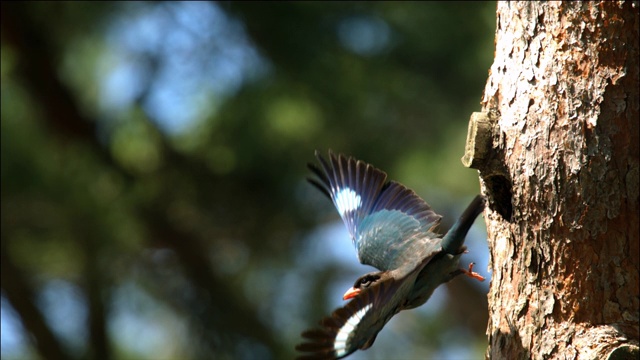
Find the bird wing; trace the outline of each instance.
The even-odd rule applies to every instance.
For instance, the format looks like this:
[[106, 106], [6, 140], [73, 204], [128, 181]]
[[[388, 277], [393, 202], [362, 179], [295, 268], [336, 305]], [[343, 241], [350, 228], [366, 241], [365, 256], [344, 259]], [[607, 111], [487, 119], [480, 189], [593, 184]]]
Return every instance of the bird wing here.
[[365, 162], [341, 155], [334, 155], [330, 150], [329, 160], [325, 160], [317, 151], [316, 155], [321, 167], [310, 164], [309, 168], [317, 175], [318, 180], [310, 179], [310, 182], [332, 199], [349, 232], [361, 263], [373, 266], [383, 271], [405, 267], [410, 271], [423, 259], [440, 250], [440, 237], [431, 230], [440, 222], [441, 216], [435, 213], [428, 204], [413, 191], [394, 181], [387, 181], [387, 174]]
[[304, 331], [301, 336], [307, 341], [297, 345], [296, 350], [306, 353], [296, 358], [300, 360], [325, 359], [337, 359], [345, 357], [359, 349], [367, 349], [372, 345], [378, 333], [384, 326], [400, 309], [400, 301], [393, 295], [403, 292], [398, 290], [405, 282], [389, 278], [378, 285], [367, 289], [343, 307], [336, 310], [329, 316], [320, 321], [321, 328]]

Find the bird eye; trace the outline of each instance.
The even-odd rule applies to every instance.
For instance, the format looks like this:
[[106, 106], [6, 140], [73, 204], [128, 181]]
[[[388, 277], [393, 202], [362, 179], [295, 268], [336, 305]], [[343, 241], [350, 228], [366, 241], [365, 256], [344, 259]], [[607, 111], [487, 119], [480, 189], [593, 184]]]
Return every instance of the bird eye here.
[[379, 279], [379, 276], [373, 275], [368, 275], [370, 276], [366, 276], [360, 279], [359, 283], [359, 287], [362, 288], [366, 288], [370, 286], [371, 284]]

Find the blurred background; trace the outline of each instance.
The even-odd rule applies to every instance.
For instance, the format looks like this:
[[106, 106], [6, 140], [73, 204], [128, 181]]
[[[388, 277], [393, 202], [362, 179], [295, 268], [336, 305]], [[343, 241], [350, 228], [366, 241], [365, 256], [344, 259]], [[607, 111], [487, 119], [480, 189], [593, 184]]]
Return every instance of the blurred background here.
[[[477, 173], [461, 165], [469, 115], [477, 110], [492, 58], [495, 17], [495, 2], [360, 3], [134, 2], [2, 2], [1, 95], [1, 234], [2, 238], [1, 359], [284, 359], [293, 357], [301, 332], [342, 304], [341, 296], [357, 277], [373, 269], [359, 264], [345, 228], [331, 202], [305, 181], [315, 150], [341, 152], [372, 163], [417, 192], [444, 217], [440, 230], [443, 234], [479, 190]], [[382, 331], [371, 349], [354, 354], [351, 359], [479, 359], [484, 357], [488, 286], [486, 232], [480, 219], [467, 238], [470, 253], [462, 257], [462, 267], [474, 260], [487, 280], [483, 283], [461, 277], [439, 288], [425, 306], [398, 314]]]

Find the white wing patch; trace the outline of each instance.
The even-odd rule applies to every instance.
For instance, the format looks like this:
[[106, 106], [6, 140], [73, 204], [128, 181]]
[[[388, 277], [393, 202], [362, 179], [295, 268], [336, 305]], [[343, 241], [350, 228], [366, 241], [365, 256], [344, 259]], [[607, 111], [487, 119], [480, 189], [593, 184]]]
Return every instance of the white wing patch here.
[[339, 330], [334, 341], [334, 349], [337, 357], [344, 356], [347, 352], [347, 342], [350, 336], [353, 331], [358, 325], [362, 319], [371, 308], [373, 304], [368, 304], [363, 308], [358, 311], [347, 320], [346, 322]]
[[335, 200], [336, 206], [340, 214], [343, 216], [348, 212], [357, 210], [362, 204], [361, 197], [356, 192], [349, 188], [344, 188], [337, 192], [335, 196]]

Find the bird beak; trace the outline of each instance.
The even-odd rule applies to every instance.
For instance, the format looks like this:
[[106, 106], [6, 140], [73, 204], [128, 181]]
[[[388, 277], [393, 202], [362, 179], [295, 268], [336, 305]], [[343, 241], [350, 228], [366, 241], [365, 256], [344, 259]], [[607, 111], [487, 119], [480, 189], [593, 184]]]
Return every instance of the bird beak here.
[[355, 289], [357, 288], [351, 287], [343, 296], [343, 300], [347, 300], [355, 297], [362, 291], [359, 289]]

